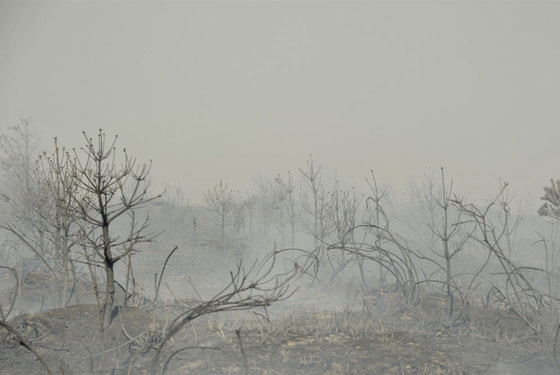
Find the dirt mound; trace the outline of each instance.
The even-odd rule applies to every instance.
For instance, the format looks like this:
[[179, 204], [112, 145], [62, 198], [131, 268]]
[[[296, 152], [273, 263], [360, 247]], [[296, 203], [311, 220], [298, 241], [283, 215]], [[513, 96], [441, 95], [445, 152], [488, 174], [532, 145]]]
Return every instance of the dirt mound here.
[[[61, 277], [54, 277], [53, 274], [43, 267], [39, 267], [29, 272], [21, 279], [16, 302], [12, 315], [23, 313], [35, 313], [46, 310], [57, 308], [64, 305], [90, 304], [94, 304], [96, 300], [92, 284], [87, 275], [79, 274], [75, 283], [71, 280], [66, 280], [66, 288], [64, 289], [65, 280]], [[0, 289], [0, 304], [7, 306], [12, 297], [15, 290], [15, 284], [12, 274], [5, 270], [0, 270], [5, 272], [0, 274], [0, 285], [2, 285], [2, 289]], [[62, 290], [66, 290], [65, 294]]]

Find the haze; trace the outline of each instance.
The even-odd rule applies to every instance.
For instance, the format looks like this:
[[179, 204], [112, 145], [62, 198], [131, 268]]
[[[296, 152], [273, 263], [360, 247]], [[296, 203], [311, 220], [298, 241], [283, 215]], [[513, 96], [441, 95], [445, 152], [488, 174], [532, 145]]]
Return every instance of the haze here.
[[74, 147], [82, 145], [82, 129], [94, 136], [98, 127], [120, 137], [119, 145], [127, 148], [141, 160], [154, 159], [153, 174], [158, 181], [176, 181], [195, 195], [220, 179], [239, 189], [250, 189], [257, 175], [271, 176], [304, 166], [309, 154], [350, 183], [361, 182], [372, 168], [380, 180], [400, 187], [421, 176], [430, 168], [444, 166], [460, 188], [488, 195], [495, 192], [499, 179], [509, 181], [517, 197], [528, 199], [536, 210], [542, 189], [550, 179], [560, 177], [556, 161], [560, 155], [560, 44], [559, 3], [540, 1], [514, 2], [485, 1], [455, 2], [422, 1], [414, 2], [293, 2], [184, 2], [0, 1], [0, 124], [3, 131], [27, 117], [49, 147], [51, 137], [58, 136], [63, 144]]

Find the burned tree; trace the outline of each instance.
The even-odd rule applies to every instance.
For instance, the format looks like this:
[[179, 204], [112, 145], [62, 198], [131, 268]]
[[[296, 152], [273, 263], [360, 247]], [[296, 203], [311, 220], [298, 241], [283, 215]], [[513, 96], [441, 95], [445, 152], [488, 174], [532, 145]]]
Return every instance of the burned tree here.
[[0, 228], [6, 231], [19, 249], [19, 245], [34, 254], [51, 277], [59, 294], [59, 305], [63, 304], [63, 294], [57, 273], [50, 260], [52, 257], [56, 258], [56, 249], [52, 249], [51, 234], [55, 231], [52, 226], [54, 214], [52, 197], [49, 192], [41, 169], [41, 165], [37, 163], [38, 143], [28, 121], [22, 120], [20, 124], [9, 128], [9, 132], [0, 136], [0, 209], [1, 213]]
[[[76, 187], [72, 194], [79, 216], [79, 222], [84, 249], [93, 251], [92, 257], [86, 255], [88, 262], [99, 265], [104, 269], [106, 277], [105, 311], [112, 311], [115, 293], [115, 284], [114, 265], [123, 258], [136, 253], [138, 244], [150, 241], [154, 237], [146, 233], [149, 223], [148, 218], [139, 223], [135, 219], [135, 211], [161, 195], [152, 196], [148, 194], [149, 183], [150, 164], [138, 165], [135, 158], [131, 158], [124, 148], [123, 152], [124, 160], [119, 163], [115, 146], [117, 135], [111, 143], [107, 143], [106, 136], [100, 128], [96, 143], [84, 133], [86, 145], [79, 150], [74, 150], [75, 158], [70, 162], [72, 180]], [[117, 219], [127, 220], [129, 231], [123, 238], [113, 233], [112, 228]]]
[[204, 192], [204, 199], [209, 208], [218, 215], [220, 222], [220, 238], [222, 248], [225, 244], [225, 230], [227, 223], [227, 219], [234, 207], [234, 198], [233, 191], [227, 186], [229, 185], [221, 180], [211, 188]]
[[309, 189], [311, 198], [304, 192], [301, 197], [303, 210], [313, 221], [313, 227], [307, 230], [314, 238], [314, 247], [320, 252], [324, 249], [325, 239], [329, 235], [331, 230], [329, 220], [331, 214], [330, 209], [330, 195], [321, 182], [321, 165], [315, 167], [311, 154], [307, 162], [307, 168], [299, 170], [303, 178], [305, 184]]
[[[442, 268], [445, 273], [445, 284], [447, 297], [451, 299], [450, 308], [450, 315], [453, 313], [452, 308], [453, 290], [458, 288], [453, 278], [452, 259], [463, 250], [472, 233], [475, 228], [464, 228], [468, 224], [463, 222], [462, 212], [455, 207], [452, 203], [453, 189], [453, 180], [450, 181], [447, 189], [446, 182], [443, 166], [441, 169], [441, 196], [436, 196], [435, 192], [430, 190], [425, 198], [429, 206], [432, 199], [439, 208], [439, 216], [436, 219], [438, 223], [437, 227], [433, 222], [428, 225], [429, 229], [439, 241], [440, 245], [439, 249], [430, 248], [433, 253], [439, 258], [443, 259], [445, 263]], [[428, 187], [433, 187], [432, 183], [428, 181]]]
[[[62, 295], [67, 299], [64, 304], [69, 304], [77, 285], [76, 268], [71, 254], [72, 248], [78, 244], [79, 227], [76, 223], [77, 215], [76, 206], [72, 197], [76, 192], [76, 185], [72, 183], [70, 163], [71, 163], [71, 155], [63, 148], [59, 148], [56, 136], [54, 142], [54, 150], [51, 154], [43, 153], [39, 159], [39, 167], [40, 179], [49, 197], [48, 214], [44, 218], [47, 227], [46, 236], [52, 247], [55, 260], [62, 269], [63, 284]], [[71, 273], [72, 277], [72, 289], [67, 298], [66, 296]]]
[[286, 181], [279, 174], [274, 180], [274, 182], [271, 187], [272, 199], [272, 206], [277, 213], [278, 223], [281, 245], [284, 246], [285, 240], [285, 227], [288, 226], [289, 230], [289, 245], [293, 247], [295, 244], [296, 227], [299, 217], [299, 212], [298, 205], [295, 194], [296, 188], [293, 177], [288, 170]]
[[4, 229], [13, 235], [39, 258], [46, 266], [50, 267], [45, 258], [44, 234], [46, 225], [44, 219], [46, 211], [44, 203], [48, 198], [40, 180], [36, 161], [37, 149], [37, 141], [27, 121], [22, 120], [20, 124], [9, 128], [10, 132], [0, 135], [0, 196], [2, 216], [0, 223], [0, 228]]

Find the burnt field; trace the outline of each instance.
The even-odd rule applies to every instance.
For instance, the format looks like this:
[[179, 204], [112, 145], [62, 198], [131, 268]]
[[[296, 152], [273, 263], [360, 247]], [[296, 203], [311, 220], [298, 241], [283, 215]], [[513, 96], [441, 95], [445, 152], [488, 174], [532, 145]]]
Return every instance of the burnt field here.
[[[414, 307], [404, 306], [394, 291], [380, 289], [366, 298], [357, 298], [352, 309], [338, 312], [320, 309], [321, 303], [332, 304], [327, 290], [306, 295], [307, 305], [282, 304], [272, 309], [268, 318], [259, 314], [219, 314], [195, 320], [176, 335], [163, 354], [159, 371], [169, 374], [497, 374], [556, 373], [552, 351], [552, 337], [538, 337], [511, 310], [468, 306], [458, 307], [454, 317], [448, 317], [448, 304], [444, 297], [427, 295]], [[54, 373], [77, 374], [102, 372], [98, 305], [82, 304], [17, 317], [10, 321], [41, 356]], [[148, 374], [155, 345], [164, 333], [166, 326], [179, 312], [192, 307], [199, 302], [175, 300], [155, 305], [122, 308], [104, 334], [106, 370], [116, 374]], [[25, 349], [8, 332], [2, 332], [0, 346], [0, 374], [45, 373], [44, 369], [34, 355]], [[26, 294], [56, 299], [55, 294], [37, 284], [29, 285], [23, 284]]]
[[[407, 303], [398, 287], [394, 285], [371, 288], [366, 295], [353, 282], [325, 284], [307, 279], [291, 297], [272, 305], [239, 312], [221, 312], [199, 316], [183, 326], [164, 347], [155, 367], [153, 361], [159, 344], [176, 317], [203, 304], [203, 295], [219, 277], [210, 275], [210, 267], [193, 263], [188, 266], [177, 263], [170, 266], [165, 293], [156, 301], [147, 293], [141, 298], [130, 299], [126, 306], [119, 307], [109, 325], [101, 329], [100, 305], [96, 303], [91, 283], [83, 274], [79, 284], [80, 303], [53, 309], [59, 296], [51, 276], [39, 267], [22, 279], [17, 301], [9, 323], [42, 359], [52, 373], [77, 374], [343, 374], [496, 374], [557, 373], [553, 353], [554, 331], [536, 333], [513, 309], [494, 297], [465, 304], [456, 301], [450, 316], [450, 300], [445, 294], [424, 291], [414, 304]], [[5, 330], [0, 333], [0, 374], [47, 373], [45, 368], [33, 353], [25, 348], [17, 337]], [[199, 281], [200, 286], [195, 294], [186, 276], [171, 276], [177, 267], [192, 272], [209, 271]], [[14, 285], [10, 272], [2, 272], [3, 307], [9, 305]], [[207, 254], [204, 264], [208, 265], [219, 259], [219, 253], [211, 257]]]
[[[420, 185], [412, 183], [405, 198], [378, 184], [373, 171], [365, 180], [365, 190], [345, 186], [337, 179], [329, 186], [311, 155], [298, 174], [260, 180], [254, 190], [243, 195], [221, 180], [203, 192], [201, 203], [188, 202], [179, 186], [169, 186], [165, 193], [152, 193], [150, 182], [151, 163], [140, 164], [125, 151], [116, 151], [117, 137], [109, 138], [101, 129], [96, 138], [85, 137], [85, 145], [72, 156], [56, 145], [52, 154], [43, 153], [33, 168], [6, 169], [6, 192], [1, 201], [0, 281], [0, 374], [99, 374], [494, 374], [557, 373], [560, 294], [560, 181], [544, 188], [543, 204], [536, 214], [514, 213], [509, 184], [501, 182], [495, 194], [479, 201], [458, 193], [442, 167], [438, 177], [430, 173]], [[31, 159], [20, 154], [29, 137], [27, 122], [14, 130], [20, 138], [3, 138], [4, 163]]]

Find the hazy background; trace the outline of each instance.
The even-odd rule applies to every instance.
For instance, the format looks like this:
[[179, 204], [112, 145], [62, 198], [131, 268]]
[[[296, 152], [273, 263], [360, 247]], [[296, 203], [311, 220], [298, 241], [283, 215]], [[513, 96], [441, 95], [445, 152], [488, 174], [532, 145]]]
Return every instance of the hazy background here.
[[80, 146], [82, 129], [94, 136], [98, 127], [121, 137], [120, 146], [125, 146], [141, 160], [154, 159], [154, 177], [159, 181], [177, 181], [195, 196], [221, 178], [240, 190], [249, 189], [258, 174], [271, 176], [304, 166], [309, 153], [351, 184], [360, 181], [373, 169], [381, 181], [403, 187], [412, 178], [418, 179], [430, 168], [445, 166], [460, 188], [482, 194], [495, 193], [499, 178], [511, 182], [516, 196], [538, 206], [542, 188], [550, 178], [559, 178], [560, 133], [560, 2], [530, 1], [523, 2], [481, 1], [456, 2], [430, 1], [253, 2], [43, 1], [37, 2], [0, 0], [0, 126], [2, 132], [27, 117], [45, 140], [57, 134], [65, 146]]

